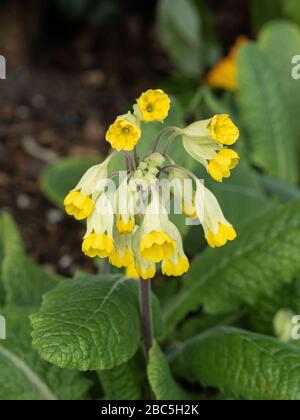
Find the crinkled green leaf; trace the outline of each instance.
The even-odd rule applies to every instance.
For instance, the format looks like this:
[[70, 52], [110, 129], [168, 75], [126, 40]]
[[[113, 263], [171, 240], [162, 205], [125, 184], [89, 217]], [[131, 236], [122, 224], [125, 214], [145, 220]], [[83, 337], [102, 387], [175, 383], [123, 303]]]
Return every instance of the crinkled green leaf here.
[[100, 158], [91, 157], [89, 158], [68, 158], [62, 159], [48, 166], [42, 176], [41, 181], [41, 187], [46, 196], [55, 204], [62, 208], [64, 199], [68, 192], [75, 187], [85, 172], [92, 166], [101, 162]]
[[16, 225], [12, 218], [7, 214], [1, 214], [2, 238], [2, 253], [1, 282], [2, 286], [5, 291], [5, 300], [7, 304], [16, 304], [24, 306], [32, 306], [41, 304], [41, 295], [56, 286], [60, 278], [54, 274], [46, 271], [32, 261], [25, 253], [22, 240], [20, 234]]
[[178, 372], [188, 380], [194, 382], [199, 382], [205, 386], [216, 387], [227, 394], [252, 400], [300, 400], [300, 350], [295, 346], [282, 343], [273, 338], [227, 327], [220, 327], [212, 330], [191, 340], [183, 345], [175, 358], [174, 363]]
[[135, 357], [122, 365], [114, 368], [110, 370], [98, 372], [98, 374], [105, 396], [105, 400], [141, 400], [143, 395], [143, 387], [144, 373], [142, 370], [141, 364], [138, 358]]
[[[31, 317], [33, 328], [33, 345], [44, 359], [60, 367], [75, 368], [83, 371], [90, 370], [107, 370], [121, 365], [132, 358], [139, 346], [141, 338], [141, 331], [137, 283], [129, 281], [125, 277], [115, 276], [86, 276], [82, 275], [71, 281], [61, 282], [58, 287], [45, 295], [40, 312]], [[157, 312], [157, 301], [154, 300], [153, 308], [155, 325], [161, 324]]]
[[252, 220], [242, 229], [238, 232], [239, 238], [232, 243], [220, 249], [209, 249], [195, 258], [189, 273], [184, 277], [182, 289], [165, 308], [165, 316], [168, 330], [174, 326], [190, 312], [204, 305], [205, 311], [212, 314], [228, 313], [234, 311], [244, 304], [253, 305], [262, 298], [270, 295], [282, 285], [291, 282], [300, 269], [300, 201], [296, 200], [285, 206], [281, 206], [265, 213], [261, 216]]
[[200, 16], [196, 7], [192, 0], [160, 0], [158, 7], [158, 27], [161, 40], [164, 47], [179, 69], [183, 72], [189, 75], [194, 76], [200, 75], [203, 60], [201, 54], [202, 50], [201, 27], [202, 26]]
[[239, 83], [239, 101], [241, 116], [242, 120], [251, 143], [251, 154], [253, 163], [271, 175], [294, 184], [298, 182], [299, 176], [298, 162], [296, 151], [296, 126], [295, 119], [292, 117], [281, 80], [275, 71], [266, 54], [259, 49], [255, 44], [250, 44], [242, 48], [239, 57], [238, 63]]
[[288, 309], [292, 311], [296, 314], [300, 314], [300, 278], [297, 278], [292, 284], [283, 286], [273, 293], [272, 296], [266, 297], [260, 300], [250, 311], [250, 327], [257, 332], [270, 335], [274, 334], [273, 320], [277, 312], [283, 309]]
[[27, 308], [26, 310], [16, 307], [7, 307], [0, 312], [6, 318], [7, 328], [7, 339], [0, 342], [0, 400], [76, 400], [85, 398], [90, 385], [89, 381], [82, 377], [79, 372], [68, 370], [63, 370], [49, 364], [41, 359], [32, 347], [31, 343], [29, 314], [32, 309]]
[[190, 400], [195, 398], [195, 396], [181, 388], [176, 382], [172, 376], [171, 370], [165, 357], [157, 342], [154, 343], [150, 351], [148, 367], [147, 369], [149, 382], [155, 395], [158, 400]]

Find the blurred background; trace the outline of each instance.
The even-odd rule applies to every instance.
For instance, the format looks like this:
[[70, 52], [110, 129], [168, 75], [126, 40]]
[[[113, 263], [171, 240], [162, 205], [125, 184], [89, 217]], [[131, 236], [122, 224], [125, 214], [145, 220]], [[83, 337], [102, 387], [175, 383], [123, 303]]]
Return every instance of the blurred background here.
[[[296, 26], [300, 13], [297, 1], [215, 0], [128, 0], [0, 0], [0, 54], [7, 59], [7, 80], [0, 80], [0, 207], [13, 215], [23, 235], [28, 253], [38, 262], [62, 274], [71, 275], [79, 269], [94, 272], [94, 264], [80, 254], [80, 239], [85, 229], [65, 216], [58, 205], [62, 197], [57, 196], [60, 183], [68, 176], [74, 180], [79, 173], [74, 168], [87, 159], [105, 155], [108, 150], [104, 137], [107, 127], [118, 114], [123, 113], [144, 89], [161, 87], [173, 96], [182, 112], [181, 121], [231, 111], [238, 120], [240, 116], [237, 99], [237, 49], [258, 37], [260, 30], [275, 19], [282, 18]], [[254, 151], [251, 167], [242, 167], [228, 188], [233, 193], [248, 193], [247, 199], [230, 195], [226, 206], [235, 208], [234, 220], [238, 225], [246, 213], [237, 203], [243, 201], [248, 211], [247, 218], [270, 205], [267, 199], [270, 185], [265, 190], [258, 178], [263, 174], [272, 175], [286, 184], [278, 184], [288, 196], [299, 193], [296, 189], [298, 181], [293, 175], [277, 173], [273, 166], [261, 163], [263, 154]], [[247, 147], [247, 133], [253, 134], [253, 128], [246, 121], [240, 148]], [[261, 121], [263, 131], [266, 122]]]

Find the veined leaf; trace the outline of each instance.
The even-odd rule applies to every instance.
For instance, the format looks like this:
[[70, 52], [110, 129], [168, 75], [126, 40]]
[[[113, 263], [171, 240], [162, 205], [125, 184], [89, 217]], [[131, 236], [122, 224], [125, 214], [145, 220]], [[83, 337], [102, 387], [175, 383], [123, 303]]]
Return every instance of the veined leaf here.
[[85, 172], [92, 166], [101, 162], [101, 158], [90, 157], [92, 158], [70, 158], [62, 159], [48, 166], [41, 178], [41, 187], [46, 196], [55, 204], [59, 207], [62, 207], [64, 199], [69, 191], [75, 187]]
[[144, 375], [138, 359], [135, 357], [119, 367], [116, 367], [110, 370], [98, 372], [98, 375], [105, 394], [105, 400], [141, 400], [143, 396], [143, 385]]
[[85, 398], [91, 383], [75, 371], [65, 370], [59, 369], [43, 361], [38, 355], [36, 351], [32, 349], [30, 333], [31, 330], [29, 318], [29, 314], [32, 309], [22, 309], [18, 307], [7, 307], [0, 312], [6, 318], [7, 326], [7, 339], [0, 342], [0, 400], [76, 400]]
[[[33, 328], [33, 345], [44, 359], [60, 367], [79, 369], [83, 371], [90, 370], [108, 370], [121, 365], [131, 359], [139, 347], [141, 336], [137, 284], [119, 276], [105, 276], [101, 277], [81, 275], [72, 281], [61, 282], [58, 287], [45, 295], [41, 311], [31, 317]], [[154, 318], [158, 319], [156, 311], [157, 306], [153, 306], [154, 312]]]
[[201, 54], [202, 50], [201, 29], [201, 23], [200, 16], [197, 9], [192, 0], [160, 0], [158, 7], [158, 26], [161, 40], [164, 47], [179, 69], [185, 73], [192, 76], [196, 76], [201, 73], [202, 61]]
[[150, 352], [148, 368], [148, 376], [150, 384], [155, 395], [158, 400], [188, 400], [195, 399], [195, 395], [192, 396], [192, 394], [187, 392], [180, 387], [173, 378], [171, 372], [170, 368], [166, 359], [157, 342], [155, 342], [152, 347]]
[[239, 55], [238, 65], [239, 81], [239, 98], [241, 117], [251, 141], [252, 153], [252, 160], [257, 166], [266, 171], [269, 175], [276, 176], [281, 179], [296, 184], [299, 178], [297, 157], [296, 152], [295, 121], [291, 116], [289, 106], [285, 99], [285, 93], [281, 81], [271, 65], [267, 56], [255, 44], [249, 44], [242, 48]]
[[296, 314], [300, 314], [300, 278], [298, 277], [292, 284], [283, 286], [270, 296], [260, 300], [250, 311], [250, 325], [253, 330], [257, 332], [270, 335], [274, 334], [273, 320], [277, 312], [283, 309], [288, 309], [292, 311]]
[[296, 346], [284, 344], [273, 338], [232, 328], [221, 327], [210, 331], [189, 341], [184, 345], [175, 358], [174, 363], [179, 373], [191, 382], [199, 381], [202, 385], [216, 387], [227, 394], [252, 400], [300, 400], [300, 352]]
[[243, 304], [254, 305], [257, 301], [265, 296], [269, 296], [282, 285], [291, 282], [300, 269], [300, 201], [298, 200], [285, 206], [281, 206], [264, 214], [256, 219], [252, 219], [239, 233], [239, 238], [231, 244], [219, 250], [209, 249], [194, 260], [190, 271], [183, 280], [183, 288], [165, 308], [165, 317], [168, 331], [190, 312], [204, 305], [205, 311], [212, 314], [229, 313], [239, 308]]
[[25, 253], [21, 237], [17, 227], [12, 218], [7, 214], [2, 214], [1, 218], [2, 232], [2, 244], [3, 254], [1, 272], [1, 281], [2, 287], [5, 291], [5, 300], [7, 304], [26, 306], [40, 305], [41, 301], [41, 296], [46, 292], [57, 285], [60, 277], [46, 271], [32, 261]]

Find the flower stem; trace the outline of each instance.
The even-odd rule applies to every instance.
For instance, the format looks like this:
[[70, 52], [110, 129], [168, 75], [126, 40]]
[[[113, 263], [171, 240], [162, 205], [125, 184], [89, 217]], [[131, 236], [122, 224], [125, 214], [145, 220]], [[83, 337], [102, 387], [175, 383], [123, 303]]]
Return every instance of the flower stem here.
[[153, 344], [153, 328], [152, 319], [151, 296], [151, 280], [147, 280], [139, 279], [140, 297], [140, 310], [142, 327], [142, 331], [144, 340], [145, 352], [146, 360], [150, 359], [149, 358], [149, 353], [151, 348]]

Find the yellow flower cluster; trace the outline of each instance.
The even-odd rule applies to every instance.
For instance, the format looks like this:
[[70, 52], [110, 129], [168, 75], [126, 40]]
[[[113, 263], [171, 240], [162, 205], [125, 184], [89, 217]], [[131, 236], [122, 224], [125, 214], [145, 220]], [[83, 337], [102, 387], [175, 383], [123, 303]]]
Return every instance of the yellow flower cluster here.
[[[181, 204], [183, 215], [188, 218], [199, 219], [209, 246], [220, 247], [235, 239], [237, 235], [233, 227], [225, 218], [216, 197], [207, 189], [203, 187], [192, 173], [176, 164], [168, 155], [168, 151], [176, 137], [181, 136], [186, 151], [204, 166], [214, 179], [220, 181], [230, 176], [230, 172], [238, 163], [239, 157], [236, 152], [226, 147], [235, 143], [239, 136], [239, 130], [227, 115], [217, 115], [208, 120], [197, 122], [183, 129], [175, 127], [167, 127], [161, 132], [152, 149], [145, 157], [141, 158], [136, 153], [130, 153], [142, 136], [141, 122], [161, 121], [166, 118], [170, 109], [170, 98], [161, 90], [149, 90], [138, 98], [134, 113], [119, 117], [109, 129], [106, 136], [115, 150], [104, 162], [89, 169], [84, 175], [78, 184], [67, 196], [64, 201], [66, 212], [78, 220], [87, 220], [87, 229], [82, 246], [83, 253], [91, 258], [101, 258], [108, 259], [109, 263], [118, 268], [126, 268], [127, 277], [134, 278], [150, 279], [155, 276], [159, 266], [164, 275], [177, 277], [183, 275], [189, 270], [190, 264], [184, 250], [182, 237], [176, 225], [170, 221], [167, 210], [167, 202], [160, 192], [158, 182], [161, 176], [171, 182], [177, 180], [182, 188], [175, 188], [173, 194]], [[110, 161], [121, 151], [126, 151], [127, 172], [114, 191], [108, 190], [108, 184], [116, 175], [109, 172]], [[185, 178], [197, 182], [192, 184], [192, 189], [183, 196]], [[157, 151], [166, 133], [171, 135], [163, 151]]]
[[159, 89], [155, 90], [149, 90], [141, 95], [134, 107], [134, 113], [129, 112], [125, 115], [119, 116], [116, 120], [110, 127], [106, 135], [106, 140], [111, 144], [112, 148], [118, 151], [124, 150], [129, 152], [133, 150], [139, 141], [142, 133], [140, 127], [141, 121], [146, 122], [152, 122], [157, 121], [162, 122], [167, 118], [171, 104], [170, 99], [162, 90]]
[[224, 58], [208, 73], [206, 81], [209, 86], [235, 92], [237, 91], [238, 84], [237, 79], [237, 59], [240, 48], [243, 46], [249, 41], [247, 37], [241, 35], [231, 49], [228, 55]]

